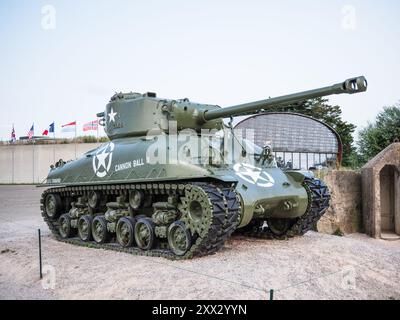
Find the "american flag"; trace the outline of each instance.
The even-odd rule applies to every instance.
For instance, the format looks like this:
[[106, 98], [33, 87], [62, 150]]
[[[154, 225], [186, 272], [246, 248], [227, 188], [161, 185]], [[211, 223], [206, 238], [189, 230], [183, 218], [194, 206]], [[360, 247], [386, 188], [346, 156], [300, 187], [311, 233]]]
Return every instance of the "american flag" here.
[[34, 124], [33, 124], [27, 135], [29, 140], [31, 140], [33, 138], [34, 134]]
[[84, 132], [92, 130], [97, 130], [98, 128], [98, 120], [95, 120], [84, 124], [83, 126], [83, 130]]

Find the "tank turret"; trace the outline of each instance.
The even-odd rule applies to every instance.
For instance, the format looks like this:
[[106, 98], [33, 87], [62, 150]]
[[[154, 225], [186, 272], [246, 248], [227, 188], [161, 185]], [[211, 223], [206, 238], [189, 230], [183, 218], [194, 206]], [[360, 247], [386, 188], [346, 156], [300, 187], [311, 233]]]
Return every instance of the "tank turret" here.
[[105, 132], [111, 140], [118, 138], [145, 136], [150, 129], [159, 129], [168, 133], [170, 121], [176, 121], [178, 131], [187, 128], [192, 128], [196, 130], [207, 129], [221, 128], [223, 124], [221, 119], [210, 120], [206, 123], [198, 121], [198, 117], [204, 112], [210, 110], [218, 109], [220, 107], [211, 105], [195, 103], [191, 102], [187, 99], [171, 100], [156, 98], [156, 93], [137, 94], [139, 93], [120, 93], [113, 96], [107, 105], [104, 113], [99, 113], [98, 116], [103, 118], [103, 123], [105, 127]]

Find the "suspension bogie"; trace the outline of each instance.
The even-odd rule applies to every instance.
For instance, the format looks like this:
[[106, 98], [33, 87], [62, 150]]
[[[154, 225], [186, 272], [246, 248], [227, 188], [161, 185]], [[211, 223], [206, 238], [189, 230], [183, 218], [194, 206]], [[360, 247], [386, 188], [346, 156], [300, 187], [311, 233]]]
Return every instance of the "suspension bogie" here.
[[[56, 202], [59, 196], [63, 206], [70, 209], [60, 216], [59, 220], [44, 215], [45, 219], [53, 231], [60, 240], [71, 242], [82, 245], [91, 242], [96, 246], [107, 247], [108, 243], [117, 243], [120, 247], [133, 252], [145, 252], [150, 255], [161, 254], [172, 257], [191, 257], [197, 255], [202, 255], [206, 252], [212, 253], [223, 244], [236, 227], [239, 213], [239, 202], [228, 209], [224, 193], [214, 185], [205, 183], [195, 183], [183, 185], [162, 184], [133, 186], [107, 186], [104, 191], [101, 186], [80, 188], [74, 187], [47, 190], [42, 197], [42, 204], [50, 193]], [[189, 209], [199, 200], [205, 207], [197, 212], [194, 221]], [[235, 224], [228, 228], [226, 224]], [[228, 230], [229, 235], [223, 234]], [[218, 219], [213, 219], [214, 214]], [[45, 208], [42, 214], [46, 214]]]

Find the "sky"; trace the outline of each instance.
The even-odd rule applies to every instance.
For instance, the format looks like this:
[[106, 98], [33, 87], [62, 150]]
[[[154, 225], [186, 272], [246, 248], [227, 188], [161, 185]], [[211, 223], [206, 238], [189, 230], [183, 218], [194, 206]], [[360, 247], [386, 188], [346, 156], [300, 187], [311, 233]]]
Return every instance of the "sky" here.
[[174, 99], [189, 97], [191, 101], [228, 106], [334, 84], [354, 76], [365, 75], [370, 86], [365, 94], [332, 96], [329, 102], [341, 105], [344, 120], [354, 123], [360, 129], [375, 118], [384, 106], [392, 105], [400, 100], [400, 1], [342, 0], [219, 1], [213, 0], [191, 1], [171, 1], [92, 0], [70, 1], [0, 0], [0, 111], [0, 139], [8, 140], [14, 123], [17, 137], [25, 135], [35, 122], [35, 133], [39, 134], [55, 120], [57, 137], [67, 137], [71, 135], [60, 133], [60, 125], [78, 120], [78, 135], [82, 133], [82, 123], [96, 119], [95, 114], [102, 111], [115, 91], [156, 92], [159, 97]]

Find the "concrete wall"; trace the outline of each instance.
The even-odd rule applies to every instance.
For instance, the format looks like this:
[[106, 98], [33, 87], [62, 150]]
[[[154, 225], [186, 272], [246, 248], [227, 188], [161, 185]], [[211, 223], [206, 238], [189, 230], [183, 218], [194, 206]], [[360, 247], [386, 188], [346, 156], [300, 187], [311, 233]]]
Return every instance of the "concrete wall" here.
[[[40, 183], [45, 179], [49, 171], [50, 165], [61, 159], [66, 160], [64, 161], [75, 159], [75, 144], [58, 144], [50, 145], [20, 145], [0, 146], [0, 184], [21, 183]], [[100, 144], [76, 144], [76, 153], [78, 157], [90, 150], [95, 148]]]
[[362, 169], [362, 197], [364, 200], [362, 205], [363, 217], [363, 222], [364, 228], [365, 233], [373, 237], [380, 237], [379, 231], [380, 229], [380, 215], [377, 217], [367, 213], [373, 212], [374, 208], [380, 208], [380, 203], [379, 198], [376, 194], [376, 189], [379, 189], [379, 193], [380, 195], [380, 186], [379, 179], [376, 179], [374, 171], [372, 168]]
[[395, 193], [394, 198], [394, 202], [395, 222], [395, 233], [400, 236], [400, 171], [396, 169], [395, 173], [394, 180], [395, 185], [394, 186]]
[[360, 173], [353, 171], [335, 171], [330, 172], [322, 178], [328, 186], [330, 190], [332, 198], [330, 207], [328, 210], [318, 223], [317, 228], [319, 232], [332, 234], [340, 230], [342, 233], [349, 234], [362, 231], [362, 200], [361, 177]]

